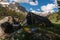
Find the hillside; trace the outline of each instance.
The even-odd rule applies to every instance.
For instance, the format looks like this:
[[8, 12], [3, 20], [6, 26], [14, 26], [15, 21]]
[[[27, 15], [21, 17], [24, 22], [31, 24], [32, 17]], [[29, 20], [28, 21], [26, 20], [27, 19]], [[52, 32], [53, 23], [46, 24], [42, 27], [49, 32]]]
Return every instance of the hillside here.
[[53, 14], [50, 14], [48, 17], [52, 23], [56, 24], [60, 24], [60, 11]]
[[[19, 9], [17, 9], [22, 11], [16, 12], [16, 10], [15, 9], [13, 10], [12, 9], [9, 9], [9, 7], [3, 7], [0, 5], [0, 19], [1, 19], [7, 16], [14, 16], [14, 17], [17, 17], [19, 18], [22, 20], [25, 18], [27, 13], [26, 11], [23, 12], [23, 10], [26, 10], [24, 8], [22, 8], [23, 10]], [[22, 7], [22, 6], [21, 6]], [[3, 11], [2, 11], [3, 10]]]
[[[38, 38], [39, 40], [41, 39], [41, 40], [50, 40], [51, 39], [51, 40], [56, 40], [59, 39], [60, 40], [60, 32], [59, 32], [60, 31], [60, 27], [59, 28], [60, 20], [59, 20], [59, 17], [60, 17], [59, 15], [60, 13], [58, 12], [57, 13], [51, 14], [48, 17], [50, 20], [55, 25], [54, 27], [45, 27], [43, 26], [43, 27], [37, 25], [28, 25], [28, 26], [26, 26], [27, 29], [28, 30], [30, 29], [31, 32], [31, 28], [33, 28], [33, 30], [36, 30], [37, 29], [37, 30], [40, 30], [37, 32], [34, 33], [35, 35], [32, 35], [30, 36], [29, 33], [26, 33], [26, 31], [25, 31], [26, 29], [25, 29], [25, 26], [22, 26], [23, 27], [22, 29], [24, 29], [24, 30], [19, 29], [19, 30], [11, 34], [11, 35], [9, 35], [9, 37], [7, 38], [7, 40], [11, 39], [10, 40], [12, 40], [16, 38], [18, 40], [22, 39], [22, 40], [25, 40], [26, 37], [28, 38], [26, 40], [28, 40], [30, 37], [33, 37], [32, 39], [29, 40], [35, 40], [36, 39], [37, 40], [36, 38]], [[9, 10], [9, 8], [8, 7], [2, 7], [0, 8], [0, 19], [3, 19], [4, 17], [6, 17], [6, 16], [13, 16], [13, 17], [17, 17], [20, 18], [20, 20], [23, 20], [26, 16], [25, 12], [22, 13], [22, 12], [15, 12], [15, 11]], [[38, 36], [38, 37], [35, 37], [35, 36]], [[2, 10], [4, 10], [2, 11]], [[30, 27], [28, 28], [28, 27]], [[18, 32], [18, 31], [20, 31]], [[23, 37], [23, 36], [25, 36]], [[39, 38], [39, 37], [41, 37]], [[12, 38], [14, 38], [12, 39]], [[21, 21], [20, 21], [21, 22]], [[34, 28], [35, 28], [35, 29]], [[31, 33], [32, 34], [32, 33]], [[28, 35], [27, 35], [28, 34]], [[21, 36], [20, 36], [21, 35]], [[39, 35], [39, 36], [38, 35]], [[29, 37], [28, 36], [29, 36]], [[35, 38], [34, 37], [35, 37]], [[42, 38], [41, 38], [42, 37]]]
[[[59, 31], [60, 31], [60, 24], [58, 24], [60, 22], [56, 23], [55, 21], [56, 21], [56, 20], [54, 20], [54, 22], [53, 22], [53, 18], [52, 17], [54, 17], [54, 19], [58, 19], [60, 17], [58, 14], [59, 14], [59, 12], [57, 13], [49, 15], [49, 18], [51, 21], [55, 25], [50, 27], [48, 26], [48, 27], [44, 27], [44, 26], [38, 26], [38, 25], [28, 25], [28, 26], [22, 26], [23, 28], [20, 29], [10, 35], [9, 35], [9, 37], [7, 38], [7, 40], [11, 39], [10, 40], [15, 40], [16, 39], [16, 40], [60, 40], [60, 32]], [[58, 18], [56, 18], [58, 16]], [[59, 20], [57, 20], [58, 22]], [[51, 19], [52, 18], [52, 19]], [[55, 22], [55, 23], [54, 22]]]
[[[54, 26], [52, 26], [50, 27], [50, 26], [40, 26], [42, 24], [41, 21], [43, 22], [43, 21], [45, 21], [44, 19], [46, 18], [41, 16], [37, 16], [37, 15], [31, 13], [31, 21], [33, 19], [33, 23], [32, 23], [33, 25], [27, 25], [27, 26], [24, 26], [25, 25], [21, 26], [21, 29], [18, 30], [15, 30], [15, 32], [12, 33], [12, 34], [8, 34], [8, 37], [6, 38], [6, 40], [60, 40], [60, 32], [59, 32], [60, 31], [60, 12], [57, 12], [57, 13], [51, 14], [48, 16], [48, 18], [53, 23]], [[4, 17], [8, 17], [9, 20], [9, 17], [8, 16], [11, 16], [13, 18], [14, 17], [15, 19], [17, 20], [19, 19], [19, 22], [21, 22], [19, 24], [21, 24], [26, 17], [26, 16], [28, 12], [26, 11], [26, 9], [23, 7], [21, 5], [19, 6], [19, 4], [18, 3], [15, 3], [15, 4], [13, 3], [13, 4], [12, 3], [8, 7], [2, 7], [2, 5], [0, 4], [0, 23], [1, 23], [7, 20], [7, 18]], [[3, 25], [3, 27], [8, 27], [6, 28], [8, 30], [9, 27], [11, 27], [8, 25], [9, 26]], [[35, 23], [35, 21], [37, 21], [39, 23], [39, 25], [37, 24], [37, 25], [34, 24]], [[48, 24], [48, 21], [46, 20], [46, 23], [43, 24], [46, 24], [47, 23]], [[18, 27], [14, 26], [13, 27], [19, 28]], [[10, 19], [12, 21], [11, 18]], [[29, 23], [30, 21], [28, 21]], [[3, 28], [4, 30], [6, 30]], [[28, 17], [30, 14], [27, 17]], [[15, 18], [18, 18], [18, 19]], [[29, 20], [30, 20], [30, 17]], [[3, 19], [1, 20], [1, 19]], [[36, 20], [34, 21], [34, 20]], [[40, 21], [40, 20], [42, 20]], [[1, 26], [1, 25], [0, 25]], [[12, 25], [11, 25], [12, 26]], [[20, 26], [19, 26], [20, 27]], [[11, 31], [11, 30], [10, 30]], [[1, 40], [1, 39], [0, 39]], [[4, 40], [5, 40], [5, 39]]]

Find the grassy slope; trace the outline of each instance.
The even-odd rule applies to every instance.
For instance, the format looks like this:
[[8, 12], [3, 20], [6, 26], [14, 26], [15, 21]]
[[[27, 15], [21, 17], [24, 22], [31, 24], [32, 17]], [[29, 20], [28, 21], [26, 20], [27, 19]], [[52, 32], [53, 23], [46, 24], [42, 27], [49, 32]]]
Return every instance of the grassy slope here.
[[[53, 26], [51, 27], [39, 27], [42, 29], [52, 32], [55, 34], [56, 34], [60, 35], [60, 31], [59, 33], [60, 29], [60, 19], [58, 20], [56, 19], [60, 18], [60, 14], [59, 16], [60, 12], [58, 12], [50, 15], [49, 15], [48, 19], [54, 24], [54, 28]], [[57, 16], [58, 16], [58, 17], [57, 18]]]
[[[54, 36], [55, 37], [56, 36], [56, 38], [54, 38], [55, 40], [58, 40], [59, 39], [60, 40], [60, 21], [56, 22], [56, 19], [58, 19], [56, 18], [58, 16], [58, 13], [56, 14], [49, 15], [49, 18], [50, 20], [54, 24], [54, 27], [52, 26], [52, 27], [42, 27], [37, 25], [28, 25], [28, 26], [26, 26], [26, 27], [29, 27], [29, 28], [34, 27], [35, 28], [35, 27], [38, 28], [40, 31], [42, 31], [42, 32], [49, 32], [47, 33], [48, 35], [50, 34], [50, 36]], [[25, 26], [23, 26], [25, 28]], [[16, 32], [15, 34], [17, 34]], [[56, 39], [56, 38], [58, 38]], [[52, 40], [53, 40], [53, 39]]]
[[[58, 36], [59, 38], [60, 36], [60, 20], [58, 21], [57, 22], [57, 17], [59, 14], [59, 12], [54, 14], [49, 15], [48, 19], [50, 19], [50, 20], [54, 25], [54, 27], [43, 27], [39, 26], [40, 30], [47, 31], [47, 32]], [[39, 27], [37, 26], [39, 25], [35, 26], [33, 27]], [[31, 24], [30, 27], [32, 27]], [[60, 16], [59, 15], [59, 17], [60, 17]], [[2, 16], [2, 18], [3, 18], [3, 17]], [[27, 27], [28, 27], [28, 26], [27, 25]]]
[[56, 20], [59, 18], [56, 16], [59, 16], [60, 18], [59, 13], [54, 13], [56, 14], [51, 14], [49, 17], [50, 21], [55, 24], [60, 24], [60, 20]]

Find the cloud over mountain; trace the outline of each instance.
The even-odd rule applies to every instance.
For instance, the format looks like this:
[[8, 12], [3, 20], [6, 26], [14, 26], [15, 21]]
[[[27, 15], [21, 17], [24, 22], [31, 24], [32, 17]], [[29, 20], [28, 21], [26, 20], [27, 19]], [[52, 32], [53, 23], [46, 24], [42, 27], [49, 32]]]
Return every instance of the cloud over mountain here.
[[35, 2], [31, 1], [33, 2], [29, 2], [31, 6], [32, 5], [38, 5], [38, 1], [36, 0]]
[[[54, 11], [55, 13], [54, 8], [56, 8], [56, 5], [54, 4], [46, 4], [48, 5], [44, 5], [40, 7], [43, 12], [39, 12], [34, 10], [31, 8], [30, 7], [31, 12], [40, 13], [50, 13], [48, 12], [53, 13]], [[38, 8], [37, 10], [39, 10]]]
[[40, 13], [42, 12], [38, 12], [40, 10], [38, 9], [37, 8], [38, 11], [34, 10], [31, 8], [30, 9], [31, 12], [36, 14], [37, 13], [37, 14]]
[[44, 12], [54, 12], [54, 10], [52, 9], [56, 8], [56, 5], [54, 4], [49, 4], [41, 6], [41, 10]]

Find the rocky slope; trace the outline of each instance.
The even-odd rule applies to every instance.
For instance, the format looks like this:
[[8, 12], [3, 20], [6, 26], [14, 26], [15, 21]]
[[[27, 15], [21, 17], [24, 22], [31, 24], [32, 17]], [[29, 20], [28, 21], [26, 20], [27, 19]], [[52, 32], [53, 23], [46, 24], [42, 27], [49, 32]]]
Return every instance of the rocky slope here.
[[25, 8], [20, 5], [19, 3], [15, 2], [10, 3], [1, 1], [0, 4], [2, 7], [7, 7], [12, 10], [15, 10], [17, 12], [27, 12]]
[[20, 5], [19, 3], [15, 2], [11, 3], [8, 5], [9, 8], [18, 12], [20, 11], [25, 12], [27, 12], [25, 8]]

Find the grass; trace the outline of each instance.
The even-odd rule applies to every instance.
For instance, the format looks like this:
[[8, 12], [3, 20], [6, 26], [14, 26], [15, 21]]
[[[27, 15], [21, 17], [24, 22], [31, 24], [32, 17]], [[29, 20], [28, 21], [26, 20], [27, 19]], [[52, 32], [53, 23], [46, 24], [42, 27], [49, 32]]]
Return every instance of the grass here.
[[[27, 27], [32, 28], [32, 27], [35, 28], [40, 28], [40, 30], [42, 30], [46, 32], [47, 30], [47, 32], [52, 34], [58, 36], [59, 39], [60, 37], [60, 21], [56, 22], [56, 17], [53, 19], [51, 16], [52, 20], [49, 20], [55, 25], [50, 27], [46, 27], [35, 25], [30, 25], [26, 26]], [[0, 19], [4, 18], [4, 16], [2, 17], [0, 17]], [[23, 27], [26, 27], [24, 25]]]

